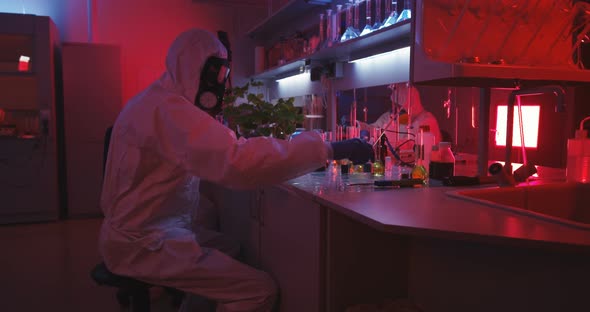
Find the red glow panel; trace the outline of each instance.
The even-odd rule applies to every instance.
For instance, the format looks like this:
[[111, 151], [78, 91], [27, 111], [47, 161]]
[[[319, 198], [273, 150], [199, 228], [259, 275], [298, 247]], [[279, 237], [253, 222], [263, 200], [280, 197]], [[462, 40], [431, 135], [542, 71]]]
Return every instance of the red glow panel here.
[[[539, 127], [540, 109], [540, 105], [527, 105], [525, 106], [521, 106], [522, 110], [523, 127], [525, 147], [532, 148], [537, 148], [538, 140]], [[506, 105], [499, 105], [497, 108], [496, 136], [495, 137], [496, 146], [506, 146], [507, 107]], [[512, 147], [520, 147], [521, 143], [517, 105], [514, 109], [513, 138], [512, 143]]]

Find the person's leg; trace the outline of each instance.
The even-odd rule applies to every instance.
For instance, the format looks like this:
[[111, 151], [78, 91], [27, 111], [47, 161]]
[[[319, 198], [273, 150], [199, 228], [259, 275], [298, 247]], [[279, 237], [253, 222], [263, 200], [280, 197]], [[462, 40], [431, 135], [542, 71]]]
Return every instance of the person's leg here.
[[217, 311], [229, 312], [240, 311], [254, 312], [259, 311], [271, 311], [277, 295], [277, 286], [269, 274], [255, 269], [246, 265], [215, 249], [203, 248], [203, 252], [194, 265], [186, 272], [177, 278], [169, 277], [162, 281], [156, 281], [161, 285], [172, 287], [186, 292], [187, 296], [180, 310], [184, 312], [194, 311], [191, 302], [200, 302], [193, 299], [192, 294], [210, 299], [217, 302]]
[[195, 229], [195, 233], [196, 239], [200, 246], [206, 248], [216, 249], [233, 258], [237, 258], [240, 252], [240, 245], [238, 241], [234, 240], [223, 234], [209, 229], [203, 228]]

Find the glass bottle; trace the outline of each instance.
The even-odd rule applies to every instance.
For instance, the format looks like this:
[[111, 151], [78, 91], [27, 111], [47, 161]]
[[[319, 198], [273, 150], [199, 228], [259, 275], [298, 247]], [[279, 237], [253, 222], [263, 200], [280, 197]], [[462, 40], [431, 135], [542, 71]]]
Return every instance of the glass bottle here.
[[343, 5], [340, 4], [336, 5], [336, 13], [334, 27], [333, 31], [334, 31], [333, 41], [335, 43], [339, 42], [342, 34], [342, 27], [341, 23], [342, 23], [341, 19], [342, 11], [342, 6]]
[[360, 4], [361, 0], [356, 0], [354, 3], [353, 7], [354, 9], [353, 26], [354, 30], [358, 36], [359, 34], [360, 36], [360, 28], [359, 24], [360, 12]]
[[399, 17], [396, 22], [400, 22], [409, 19], [411, 19], [412, 15], [411, 8], [411, 4], [410, 0], [404, 0], [404, 8], [401, 13]]
[[319, 27], [319, 39], [318, 50], [324, 45], [325, 39], [325, 31], [324, 24], [325, 22], [324, 13], [320, 13], [319, 16], [320, 16]]
[[363, 36], [368, 34], [372, 32], [373, 30], [372, 26], [371, 13], [371, 0], [367, 0], [365, 8], [366, 8], [366, 14], [365, 16], [366, 20], [365, 25], [363, 29], [360, 34], [360, 36]]
[[375, 144], [374, 147], [375, 162], [373, 162], [372, 167], [372, 172], [373, 176], [384, 176], [385, 172], [385, 167], [383, 161], [381, 150], [381, 144]]
[[363, 29], [360, 34], [360, 36], [364, 36], [372, 32], [373, 31], [372, 26], [371, 17], [369, 16], [367, 17], [366, 18], [365, 26]]
[[391, 1], [391, 3], [387, 0], [386, 4], [390, 4], [388, 9], [386, 5], [386, 12], [387, 15], [382, 27], [387, 27], [392, 25], [396, 23], [399, 17], [399, 15], [397, 11], [397, 0], [395, 0]]
[[355, 31], [353, 23], [352, 15], [353, 11], [352, 12], [353, 7], [352, 0], [351, 1], [351, 2], [346, 4], [346, 28], [344, 33], [341, 38], [341, 42], [344, 42], [348, 40], [353, 39], [358, 37], [358, 33]]
[[327, 9], [326, 12], [326, 34], [324, 46], [327, 47], [331, 47], [333, 42], [332, 17], [332, 9]]
[[382, 25], [381, 14], [381, 0], [375, 0], [375, 15], [374, 22], [373, 27], [372, 25], [373, 30], [377, 30], [381, 28], [383, 24]]

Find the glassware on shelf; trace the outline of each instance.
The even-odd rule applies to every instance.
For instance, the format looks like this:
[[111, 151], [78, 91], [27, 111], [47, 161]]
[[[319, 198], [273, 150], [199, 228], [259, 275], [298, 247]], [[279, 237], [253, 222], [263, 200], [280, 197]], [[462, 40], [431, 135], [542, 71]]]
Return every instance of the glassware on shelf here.
[[354, 11], [353, 22], [353, 27], [355, 31], [357, 34], [358, 36], [360, 33], [360, 24], [359, 26], [360, 20], [359, 22], [360, 14], [360, 6], [361, 0], [355, 0], [354, 3], [353, 7]]
[[333, 42], [335, 43], [339, 42], [342, 34], [341, 18], [342, 10], [342, 6], [343, 5], [340, 4], [336, 5], [336, 15], [334, 19], [333, 36]]
[[325, 31], [324, 24], [325, 22], [324, 13], [320, 13], [319, 16], [320, 16], [319, 27], [319, 43], [317, 48], [318, 50], [322, 48], [324, 44], [325, 40]]
[[371, 13], [371, 0], [367, 0], [369, 1], [366, 1], [366, 7], [365, 5], [366, 10], [366, 14], [365, 16], [366, 20], [365, 25], [363, 29], [360, 34], [360, 36], [363, 36], [368, 34], [372, 32], [373, 30], [372, 26]]
[[397, 11], [397, 0], [392, 0], [394, 1], [388, 2], [391, 0], [387, 0], [386, 5], [386, 14], [387, 16], [383, 24], [382, 28], [391, 26], [392, 25], [396, 23], [399, 17], [399, 15]]
[[396, 22], [400, 22], [409, 19], [411, 19], [412, 15], [411, 8], [411, 1], [409, 0], [404, 0], [404, 7], [399, 17]]
[[372, 32], [373, 30], [371, 23], [371, 17], [366, 17], [366, 24], [362, 31], [361, 30], [360, 36], [364, 36]]
[[353, 39], [358, 37], [358, 33], [359, 32], [354, 29], [352, 16], [353, 10], [352, 12], [353, 7], [352, 0], [350, 1], [351, 2], [346, 4], [346, 27], [345, 31], [340, 40], [342, 42], [344, 42], [348, 40]]
[[375, 16], [374, 21], [375, 21], [372, 27], [374, 29], [372, 30], [377, 30], [381, 28], [383, 24], [382, 25], [381, 14], [381, 9], [382, 5], [381, 4], [381, 0], [375, 0]]
[[323, 44], [324, 47], [331, 47], [333, 42], [332, 17], [332, 9], [327, 9], [326, 12], [326, 20], [325, 29], [326, 33], [325, 40]]

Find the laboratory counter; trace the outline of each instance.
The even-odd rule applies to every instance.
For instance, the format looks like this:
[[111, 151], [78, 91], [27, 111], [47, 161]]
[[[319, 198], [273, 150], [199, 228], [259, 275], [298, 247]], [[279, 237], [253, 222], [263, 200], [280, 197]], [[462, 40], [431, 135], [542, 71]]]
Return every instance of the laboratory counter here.
[[[468, 312], [525, 311], [590, 311], [590, 303], [587, 299], [587, 282], [590, 278], [590, 230], [558, 223], [449, 196], [448, 192], [463, 189], [490, 188], [494, 185], [466, 187], [429, 186], [379, 189], [372, 186], [374, 178], [369, 175], [341, 175], [328, 170], [307, 174], [278, 185], [265, 187], [254, 191], [237, 191], [219, 187], [207, 187], [209, 195], [220, 208], [220, 230], [240, 242], [244, 261], [271, 274], [281, 290], [280, 311], [327, 311], [332, 312], [381, 311]], [[401, 301], [409, 304], [401, 310], [386, 309]]]
[[519, 246], [536, 246], [590, 251], [590, 225], [586, 228], [545, 219], [449, 196], [450, 192], [466, 189], [498, 187], [494, 185], [451, 187], [439, 185], [427, 187], [377, 188], [371, 185], [372, 178], [349, 175], [331, 177], [325, 172], [314, 172], [286, 182], [281, 187], [289, 188], [301, 196], [381, 231], [401, 234], [464, 240], [479, 242], [509, 244]]

